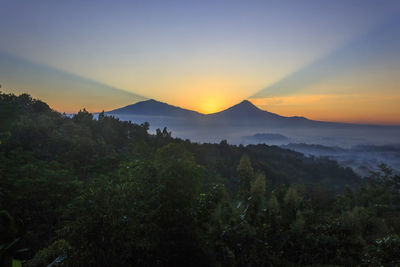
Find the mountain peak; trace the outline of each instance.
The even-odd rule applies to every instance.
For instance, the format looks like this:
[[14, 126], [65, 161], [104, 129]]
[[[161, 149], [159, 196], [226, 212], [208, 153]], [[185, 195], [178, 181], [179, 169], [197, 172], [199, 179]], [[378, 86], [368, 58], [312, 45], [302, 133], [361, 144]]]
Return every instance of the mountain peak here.
[[203, 115], [197, 112], [170, 105], [153, 99], [149, 99], [147, 100], [138, 102], [134, 104], [130, 105], [117, 109], [106, 112], [112, 114], [138, 115], [147, 116], [154, 116], [177, 117], [187, 117], [200, 116]]
[[163, 103], [154, 99], [147, 99], [149, 100], [142, 101], [140, 102], [151, 103]]
[[251, 111], [261, 111], [261, 109], [260, 109], [249, 101], [250, 100], [243, 100], [243, 101], [227, 109], [230, 110], [237, 110], [242, 112]]
[[214, 117], [220, 117], [226, 120], [232, 120], [243, 119], [247, 121], [251, 120], [262, 119], [269, 119], [267, 120], [276, 119], [280, 119], [281, 116], [261, 109], [256, 106], [248, 100], [244, 100], [239, 103], [227, 109], [217, 113], [209, 114]]
[[245, 99], [246, 100], [244, 100], [238, 104], [248, 104], [253, 105], [250, 101]]
[[244, 107], [253, 108], [260, 109], [253, 104], [253, 103], [248, 100], [243, 100], [243, 101], [236, 105], [236, 106], [240, 106]]

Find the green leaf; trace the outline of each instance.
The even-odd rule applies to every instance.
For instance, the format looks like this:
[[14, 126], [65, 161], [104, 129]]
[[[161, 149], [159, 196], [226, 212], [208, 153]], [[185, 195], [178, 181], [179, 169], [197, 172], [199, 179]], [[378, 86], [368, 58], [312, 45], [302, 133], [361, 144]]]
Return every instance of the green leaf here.
[[22, 267], [21, 261], [14, 259], [12, 261], [12, 265], [10, 266], [15, 267]]

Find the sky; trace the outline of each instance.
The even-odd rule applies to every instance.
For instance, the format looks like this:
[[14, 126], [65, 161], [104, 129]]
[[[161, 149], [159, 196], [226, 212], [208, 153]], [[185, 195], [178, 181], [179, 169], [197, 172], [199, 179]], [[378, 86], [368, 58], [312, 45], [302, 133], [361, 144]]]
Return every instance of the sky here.
[[113, 109], [150, 98], [203, 113], [218, 112], [247, 98], [262, 109], [287, 116], [302, 116], [317, 120], [400, 125], [400, 27], [400, 1], [381, 0], [339, 1], [277, 1], [166, 1], [40, 0], [0, 0], [0, 82], [2, 91], [16, 93], [26, 92], [49, 103], [52, 107], [61, 112], [75, 112], [84, 107], [93, 112]]

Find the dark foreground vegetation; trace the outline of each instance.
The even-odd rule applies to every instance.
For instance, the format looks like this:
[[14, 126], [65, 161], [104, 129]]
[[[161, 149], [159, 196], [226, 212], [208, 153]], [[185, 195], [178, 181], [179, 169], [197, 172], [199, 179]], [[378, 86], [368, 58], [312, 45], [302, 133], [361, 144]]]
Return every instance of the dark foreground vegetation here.
[[0, 94], [0, 266], [10, 266], [13, 259], [23, 260], [24, 266], [140, 266], [305, 266], [309, 265], [400, 266], [400, 178], [382, 165], [382, 172], [371, 174], [370, 178], [362, 180], [350, 169], [344, 169], [335, 162], [326, 159], [310, 158], [292, 151], [266, 145], [233, 146], [224, 141], [219, 144], [199, 144], [173, 138], [166, 129], [149, 135], [149, 124], [137, 125], [100, 114], [97, 121], [85, 109], [72, 117], [55, 112], [46, 104], [27, 95]]

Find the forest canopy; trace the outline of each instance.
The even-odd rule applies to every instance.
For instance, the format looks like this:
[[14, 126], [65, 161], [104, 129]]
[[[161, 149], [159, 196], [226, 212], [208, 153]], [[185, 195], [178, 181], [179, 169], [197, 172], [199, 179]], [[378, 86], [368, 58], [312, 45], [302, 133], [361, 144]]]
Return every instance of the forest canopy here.
[[223, 140], [218, 144], [201, 144], [172, 137], [166, 128], [149, 133], [149, 123], [137, 124], [99, 113], [97, 119], [84, 109], [71, 116], [54, 111], [45, 103], [26, 94], [18, 95], [0, 93], [0, 266], [10, 266], [14, 260], [21, 260], [25, 266], [134, 266], [294, 266], [324, 265], [371, 266], [395, 266], [400, 264], [400, 178], [384, 165], [380, 171], [363, 180], [349, 168], [343, 168], [335, 161], [324, 158], [307, 157], [299, 153], [274, 146], [261, 145], [235, 146]]

